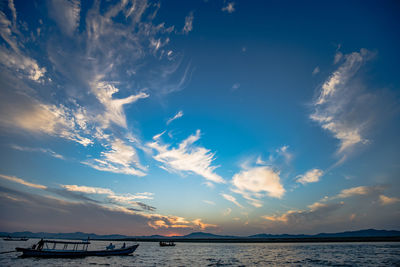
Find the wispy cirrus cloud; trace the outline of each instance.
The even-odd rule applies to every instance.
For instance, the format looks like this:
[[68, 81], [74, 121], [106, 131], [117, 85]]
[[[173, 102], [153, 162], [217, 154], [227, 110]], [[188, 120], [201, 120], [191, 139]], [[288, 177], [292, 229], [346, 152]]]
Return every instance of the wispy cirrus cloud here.
[[[145, 192], [133, 194], [129, 193], [123, 194], [117, 194], [112, 190], [108, 188], [95, 187], [78, 185], [61, 185], [61, 187], [70, 192], [79, 193], [95, 196], [98, 203], [108, 206], [110, 203], [116, 207], [125, 208], [132, 211], [148, 211], [153, 212], [157, 208], [136, 200], [150, 200], [154, 198], [154, 194], [149, 192]], [[102, 195], [105, 196], [105, 200], [98, 197]]]
[[43, 153], [48, 154], [53, 157], [56, 158], [61, 159], [65, 159], [64, 156], [61, 155], [57, 153], [50, 149], [44, 148], [25, 147], [24, 147], [16, 145], [11, 145], [12, 148], [16, 150], [22, 151], [33, 152], [39, 152]]
[[141, 165], [136, 150], [131, 146], [126, 144], [120, 139], [116, 139], [111, 143], [111, 147], [109, 150], [101, 152], [101, 157], [88, 160], [82, 162], [82, 163], [101, 171], [105, 171], [130, 175], [143, 176], [145, 175], [146, 168]]
[[182, 117], [183, 117], [184, 113], [183, 115], [183, 111], [179, 111], [178, 113], [173, 116], [173, 117], [168, 119], [166, 124], [168, 125], [173, 121]]
[[214, 154], [210, 150], [203, 147], [194, 145], [194, 143], [200, 139], [200, 130], [197, 130], [195, 135], [190, 136], [179, 144], [177, 148], [171, 148], [169, 144], [165, 145], [161, 144], [159, 139], [157, 139], [153, 142], [147, 144], [148, 147], [156, 151], [156, 155], [153, 156], [154, 159], [162, 163], [164, 168], [169, 171], [176, 172], [187, 172], [196, 174], [201, 176], [206, 180], [217, 183], [225, 183], [225, 181], [222, 177], [215, 173], [216, 166], [211, 165], [214, 160]]
[[[160, 4], [144, 1], [94, 2], [87, 12], [81, 12], [81, 3], [77, 0], [65, 1], [47, 1], [48, 14], [56, 23], [59, 30], [47, 30], [47, 18], [40, 18], [40, 29], [16, 17], [17, 11], [12, 1], [8, 4], [11, 12], [0, 11], [0, 35], [4, 43], [0, 46], [1, 70], [0, 86], [5, 89], [0, 92], [0, 126], [8, 130], [23, 130], [42, 138], [51, 136], [76, 142], [86, 147], [94, 144], [103, 150], [99, 157], [82, 162], [98, 170], [140, 176], [146, 175], [146, 170], [140, 165], [136, 149], [144, 148], [140, 138], [135, 137], [137, 130], [127, 122], [125, 112], [131, 104], [155, 94], [165, 94], [182, 89], [191, 73], [190, 66], [183, 66], [182, 58], [169, 47], [171, 36], [176, 33], [173, 26], [168, 27], [163, 23], [154, 23]], [[32, 31], [32, 38], [21, 38], [20, 29]], [[126, 136], [134, 137], [135, 141], [127, 146]], [[193, 18], [188, 16], [186, 30], [190, 30], [190, 24]], [[126, 20], [122, 24], [114, 18], [123, 16]], [[39, 60], [32, 55], [47, 54]], [[80, 26], [80, 21], [86, 22]], [[117, 161], [117, 156], [123, 159]]]
[[[358, 144], [364, 144], [368, 142], [365, 136], [365, 132], [372, 122], [374, 117], [370, 111], [372, 109], [371, 104], [375, 104], [374, 95], [365, 92], [364, 87], [356, 78], [362, 66], [373, 57], [373, 53], [365, 49], [361, 49], [360, 52], [354, 52], [350, 54], [343, 55], [344, 61], [330, 76], [322, 85], [318, 96], [313, 103], [314, 111], [310, 116], [312, 120], [317, 122], [322, 128], [332, 133], [334, 137], [340, 141], [340, 145], [337, 153], [344, 154]], [[336, 58], [335, 63], [339, 62], [339, 57]]]
[[236, 198], [231, 195], [223, 193], [221, 193], [221, 196], [225, 199], [233, 203], [237, 206], [241, 208], [243, 208], [243, 207], [236, 199]]
[[185, 23], [184, 27], [182, 31], [184, 34], [188, 34], [189, 32], [193, 30], [193, 18], [194, 20], [193, 12], [190, 12], [188, 16], [185, 19]]
[[67, 35], [72, 36], [74, 32], [79, 25], [80, 15], [80, 8], [81, 4], [79, 0], [60, 0], [62, 1], [50, 0], [49, 3], [49, 16], [53, 18], [56, 22], [59, 28]]

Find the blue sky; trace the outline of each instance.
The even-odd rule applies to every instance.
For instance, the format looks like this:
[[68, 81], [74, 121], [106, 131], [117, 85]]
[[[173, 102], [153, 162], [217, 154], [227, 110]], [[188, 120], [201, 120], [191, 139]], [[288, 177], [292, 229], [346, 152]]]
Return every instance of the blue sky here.
[[400, 40], [398, 32], [400, 5], [395, 1], [331, 1], [160, 1], [10, 1], [1, 3], [0, 26], [0, 187], [1, 209], [0, 226], [3, 231], [34, 231], [116, 233], [134, 235], [181, 235], [196, 231], [241, 235], [261, 233], [309, 233], [342, 231], [366, 228], [400, 229], [399, 160], [399, 97], [400, 77], [398, 70]]

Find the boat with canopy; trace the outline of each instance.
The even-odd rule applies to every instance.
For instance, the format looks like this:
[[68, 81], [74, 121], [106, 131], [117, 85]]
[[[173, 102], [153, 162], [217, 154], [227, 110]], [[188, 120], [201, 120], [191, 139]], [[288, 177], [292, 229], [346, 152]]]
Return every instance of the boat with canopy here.
[[46, 257], [71, 258], [91, 256], [119, 256], [132, 254], [137, 248], [140, 244], [136, 244], [131, 246], [125, 246], [125, 242], [121, 248], [110, 248], [103, 250], [87, 250], [90, 243], [89, 241], [69, 241], [47, 240], [42, 239], [38, 243], [34, 245], [30, 248], [23, 248], [17, 247], [15, 251], [22, 252], [22, 257]]

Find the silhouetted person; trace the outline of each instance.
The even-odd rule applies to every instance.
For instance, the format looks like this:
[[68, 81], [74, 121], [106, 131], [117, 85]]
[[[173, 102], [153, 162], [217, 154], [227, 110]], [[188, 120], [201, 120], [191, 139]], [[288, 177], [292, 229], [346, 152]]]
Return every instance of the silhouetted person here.
[[42, 250], [44, 245], [44, 240], [42, 239], [38, 242], [37, 246], [37, 250]]
[[115, 246], [111, 243], [110, 242], [109, 246], [106, 247], [107, 250], [111, 250], [115, 248]]

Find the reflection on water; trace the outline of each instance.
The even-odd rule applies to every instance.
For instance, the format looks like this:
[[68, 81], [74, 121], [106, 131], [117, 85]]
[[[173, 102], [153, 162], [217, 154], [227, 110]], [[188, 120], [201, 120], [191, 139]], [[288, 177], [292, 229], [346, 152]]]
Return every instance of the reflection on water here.
[[[324, 243], [262, 244], [180, 243], [176, 243], [176, 247], [160, 247], [158, 243], [141, 242], [139, 247], [132, 256], [96, 257], [88, 257], [81, 259], [50, 259], [18, 258], [18, 253], [0, 254], [0, 266], [118, 266], [225, 266], [252, 266], [256, 265], [263, 266], [269, 265], [292, 266], [400, 266], [400, 243]], [[0, 241], [0, 252], [13, 250], [16, 246], [27, 247], [38, 241], [34, 239], [24, 242]], [[89, 250], [103, 249], [111, 242], [97, 241], [92, 241]], [[117, 248], [123, 243], [113, 242]]]

